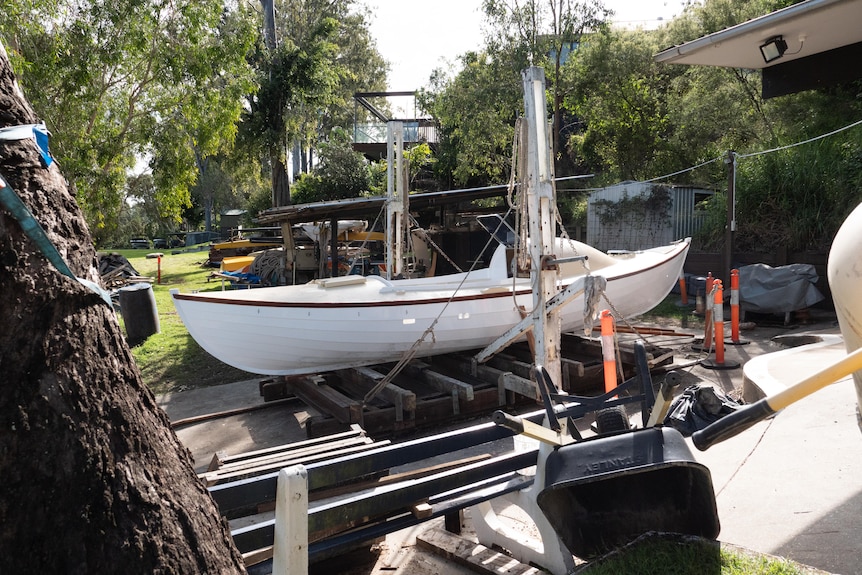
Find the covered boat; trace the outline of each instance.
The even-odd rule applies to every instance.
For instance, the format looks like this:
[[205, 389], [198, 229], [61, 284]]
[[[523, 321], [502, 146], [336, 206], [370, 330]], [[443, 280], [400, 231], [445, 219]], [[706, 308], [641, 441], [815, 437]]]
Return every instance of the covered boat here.
[[[397, 361], [408, 351], [419, 357], [483, 348], [521, 321], [524, 311], [533, 309], [533, 292], [529, 277], [518, 277], [511, 272], [511, 252], [502, 243], [496, 250], [487, 268], [437, 277], [388, 280], [378, 276], [346, 276], [316, 280], [300, 285], [220, 292], [182, 294], [172, 289], [173, 303], [191, 335], [206, 351], [225, 363], [252, 373], [272, 375], [299, 375]], [[583, 283], [586, 275], [600, 275], [606, 279], [605, 296], [619, 315], [629, 318], [652, 309], [668, 294], [680, 276], [689, 246], [689, 239], [644, 251], [607, 254], [575, 240], [556, 238], [559, 287], [576, 293], [562, 309], [562, 331], [574, 331], [584, 327]], [[586, 256], [588, 260], [564, 261], [577, 256]]]

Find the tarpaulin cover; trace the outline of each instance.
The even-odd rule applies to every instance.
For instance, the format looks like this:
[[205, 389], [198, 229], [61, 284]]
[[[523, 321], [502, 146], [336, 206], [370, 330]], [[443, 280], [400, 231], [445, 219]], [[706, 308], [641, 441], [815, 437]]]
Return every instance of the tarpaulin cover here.
[[785, 313], [809, 307], [823, 300], [824, 296], [815, 286], [818, 276], [813, 265], [797, 263], [774, 268], [765, 264], [753, 264], [739, 268], [739, 295], [741, 308], [747, 311], [765, 313]]
[[696, 431], [700, 430], [742, 406], [723, 392], [710, 385], [702, 384], [697, 384], [688, 387], [672, 402], [663, 424], [676, 428], [683, 436], [689, 436]]

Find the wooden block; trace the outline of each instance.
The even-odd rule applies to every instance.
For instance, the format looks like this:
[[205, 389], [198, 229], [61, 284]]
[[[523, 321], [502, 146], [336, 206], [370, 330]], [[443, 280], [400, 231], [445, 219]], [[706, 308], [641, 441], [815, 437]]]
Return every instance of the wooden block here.
[[257, 564], [272, 558], [273, 556], [273, 546], [269, 546], [257, 550], [245, 553], [242, 556], [245, 566], [251, 566]]
[[430, 551], [468, 568], [477, 573], [484, 575], [539, 575], [543, 572], [537, 568], [518, 562], [510, 556], [437, 528], [433, 528], [426, 531], [416, 537], [417, 546]]
[[413, 505], [411, 509], [411, 513], [418, 519], [424, 519], [428, 518], [432, 515], [433, 511], [432, 506], [426, 502]]
[[223, 464], [223, 462], [228, 456], [227, 452], [223, 451], [218, 451], [214, 453], [210, 463], [208, 467], [207, 471], [215, 471], [219, 469]]

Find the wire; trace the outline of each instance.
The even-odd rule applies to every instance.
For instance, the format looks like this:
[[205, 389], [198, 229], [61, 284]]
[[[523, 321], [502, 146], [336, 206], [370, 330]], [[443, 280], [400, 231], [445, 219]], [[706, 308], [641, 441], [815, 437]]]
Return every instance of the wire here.
[[837, 134], [862, 124], [862, 120], [859, 120], [848, 125], [825, 134], [820, 135], [809, 139], [792, 144], [757, 152], [753, 152], [746, 154], [737, 154], [737, 158], [744, 158], [757, 156], [780, 151], [806, 144]]

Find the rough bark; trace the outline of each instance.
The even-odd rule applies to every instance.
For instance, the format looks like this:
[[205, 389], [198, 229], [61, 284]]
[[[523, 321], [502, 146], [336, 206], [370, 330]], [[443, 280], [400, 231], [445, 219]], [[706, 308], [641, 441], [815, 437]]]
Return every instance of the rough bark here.
[[[191, 457], [170, 428], [169, 422], [142, 381], [113, 311], [100, 297], [53, 268], [7, 211], [0, 208], [0, 468], [0, 573], [244, 573], [242, 562], [216, 506], [195, 474]], [[77, 276], [96, 281], [94, 248], [85, 221], [56, 163], [44, 169], [33, 140], [0, 141], [0, 172], [28, 207]], [[38, 120], [14, 84], [14, 76], [0, 44], [0, 127], [33, 123]]]

